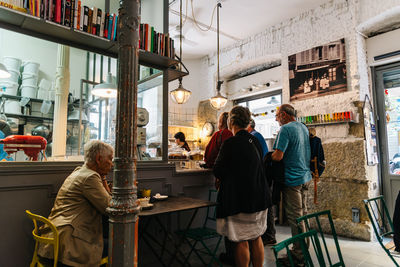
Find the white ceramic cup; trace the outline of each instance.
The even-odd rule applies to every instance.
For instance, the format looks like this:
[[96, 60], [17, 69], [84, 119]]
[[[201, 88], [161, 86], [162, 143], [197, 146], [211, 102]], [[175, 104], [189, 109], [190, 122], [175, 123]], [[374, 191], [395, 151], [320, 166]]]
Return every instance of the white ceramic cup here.
[[6, 65], [7, 70], [13, 70], [19, 72], [22, 62], [22, 60], [17, 58], [11, 57], [4, 57], [4, 60], [3, 60], [5, 67]]
[[21, 114], [21, 107], [19, 101], [15, 100], [7, 100], [6, 99], [4, 108], [6, 113], [17, 114]]
[[21, 96], [23, 97], [36, 98], [37, 94], [37, 86], [23, 85], [25, 84], [21, 85]]
[[39, 72], [39, 68], [40, 64], [32, 61], [24, 61], [22, 65], [23, 67], [23, 74], [26, 73], [32, 73], [36, 75], [37, 76]]

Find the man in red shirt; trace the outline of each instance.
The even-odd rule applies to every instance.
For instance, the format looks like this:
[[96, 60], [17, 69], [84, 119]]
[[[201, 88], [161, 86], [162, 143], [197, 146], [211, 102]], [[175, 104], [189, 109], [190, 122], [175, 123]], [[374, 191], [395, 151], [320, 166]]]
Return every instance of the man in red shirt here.
[[227, 122], [228, 116], [228, 112], [224, 112], [220, 114], [219, 118], [218, 127], [219, 131], [215, 132], [212, 137], [210, 141], [206, 147], [205, 152], [204, 159], [206, 168], [213, 168], [214, 164], [219, 152], [221, 146], [224, 141], [230, 137], [233, 136], [231, 131], [228, 130]]

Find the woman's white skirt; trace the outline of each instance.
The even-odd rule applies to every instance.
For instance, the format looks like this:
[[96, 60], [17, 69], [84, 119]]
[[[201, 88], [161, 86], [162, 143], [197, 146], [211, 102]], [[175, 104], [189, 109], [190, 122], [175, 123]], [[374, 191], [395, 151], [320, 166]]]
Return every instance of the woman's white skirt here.
[[253, 213], [241, 213], [231, 216], [224, 218], [217, 218], [216, 230], [220, 235], [225, 236], [230, 240], [234, 242], [239, 242], [249, 240], [253, 240], [257, 238], [262, 235], [266, 231], [267, 225], [267, 213], [268, 209]]

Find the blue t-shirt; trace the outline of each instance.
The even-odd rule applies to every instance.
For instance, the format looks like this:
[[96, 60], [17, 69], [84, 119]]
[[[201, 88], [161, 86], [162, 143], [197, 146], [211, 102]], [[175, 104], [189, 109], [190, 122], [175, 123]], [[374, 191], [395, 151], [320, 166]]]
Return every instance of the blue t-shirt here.
[[309, 140], [309, 132], [305, 125], [297, 121], [293, 121], [282, 126], [276, 139], [273, 148], [284, 152], [283, 160], [285, 171], [285, 185], [290, 186], [297, 186], [306, 183], [311, 179], [310, 164], [310, 160], [311, 154]]
[[256, 137], [260, 144], [262, 148], [263, 155], [263, 159], [265, 156], [268, 152], [268, 147], [263, 136], [258, 132], [255, 130], [254, 129], [251, 133], [252, 135]]

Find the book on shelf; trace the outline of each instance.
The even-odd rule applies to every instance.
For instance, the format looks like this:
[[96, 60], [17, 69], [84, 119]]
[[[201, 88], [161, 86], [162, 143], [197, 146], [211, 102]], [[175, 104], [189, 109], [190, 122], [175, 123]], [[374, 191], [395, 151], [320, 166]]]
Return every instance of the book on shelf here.
[[99, 34], [97, 34], [101, 37], [105, 36], [104, 35], [105, 18], [105, 12], [102, 12], [101, 14], [100, 23], [100, 27]]
[[97, 25], [97, 14], [98, 8], [93, 6], [92, 11], [93, 9], [92, 16], [91, 33], [94, 35], [96, 35]]
[[63, 25], [69, 27], [71, 27], [71, 0], [64, 0], [64, 21]]
[[93, 16], [93, 10], [90, 8], [89, 7], [88, 13], [88, 17], [87, 32], [90, 33], [92, 32]]
[[102, 11], [99, 7], [97, 10], [96, 28], [96, 32], [95, 35], [100, 36], [101, 19], [102, 15]]
[[89, 8], [86, 6], [83, 7], [84, 12], [83, 25], [83, 30], [84, 32], [88, 32], [89, 16]]
[[104, 38], [108, 38], [108, 29], [109, 19], [109, 15], [108, 11], [105, 15], [104, 21], [103, 32], [103, 36]]
[[85, 7], [81, 5], [80, 6], [80, 11], [79, 16], [80, 14], [79, 25], [79, 30], [83, 31], [84, 19]]

